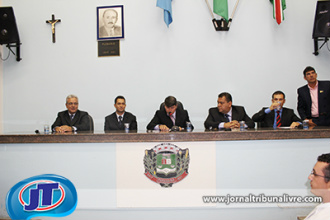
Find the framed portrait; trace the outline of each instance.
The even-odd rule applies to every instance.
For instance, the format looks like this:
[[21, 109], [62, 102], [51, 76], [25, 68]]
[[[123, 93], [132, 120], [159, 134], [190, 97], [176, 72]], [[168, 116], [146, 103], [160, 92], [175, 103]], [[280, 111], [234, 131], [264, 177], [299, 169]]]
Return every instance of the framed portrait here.
[[100, 40], [117, 39], [124, 38], [124, 18], [123, 5], [118, 5], [116, 6], [111, 6], [97, 7], [97, 39]]

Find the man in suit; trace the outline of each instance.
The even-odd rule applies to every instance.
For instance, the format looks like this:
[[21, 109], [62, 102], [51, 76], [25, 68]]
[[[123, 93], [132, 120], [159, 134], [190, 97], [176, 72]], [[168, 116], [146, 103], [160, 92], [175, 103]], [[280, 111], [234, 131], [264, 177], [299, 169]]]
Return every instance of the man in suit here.
[[104, 25], [99, 28], [99, 36], [100, 38], [115, 37], [121, 37], [122, 35], [122, 30], [121, 26], [117, 26], [116, 23], [118, 19], [118, 13], [116, 10], [112, 9], [108, 9], [104, 11], [102, 19]]
[[304, 78], [307, 82], [307, 85], [303, 86], [298, 89], [298, 102], [297, 109], [300, 116], [302, 120], [309, 119], [309, 126], [330, 126], [330, 81], [317, 81], [317, 73], [313, 67], [307, 66], [304, 71]]
[[260, 126], [263, 127], [272, 127], [274, 128], [284, 126], [290, 126], [291, 128], [295, 128], [299, 126], [301, 124], [301, 120], [295, 115], [293, 110], [288, 108], [283, 108], [283, 106], [285, 102], [285, 94], [281, 91], [277, 91], [272, 94], [272, 103], [270, 107], [266, 107], [262, 108], [259, 112], [253, 115], [252, 120], [256, 122], [261, 122]]
[[225, 92], [222, 93], [218, 95], [218, 103], [217, 107], [211, 108], [209, 110], [209, 114], [207, 118], [204, 123], [205, 128], [208, 129], [228, 129], [239, 128], [240, 126], [239, 121], [245, 121], [245, 126], [249, 128], [254, 128], [255, 124], [252, 120], [246, 113], [244, 108], [245, 107], [232, 105], [232, 97], [229, 93]]
[[323, 202], [316, 206], [316, 207], [304, 220], [330, 220], [330, 214], [329, 216], [330, 210], [330, 154], [329, 153], [318, 156], [317, 161], [311, 173], [308, 178], [310, 180], [311, 192], [317, 197], [321, 197]]
[[58, 113], [58, 115], [55, 121], [52, 126], [52, 130], [56, 132], [62, 133], [66, 132], [85, 131], [89, 131], [91, 128], [90, 119], [88, 113], [84, 111], [80, 111], [78, 108], [79, 103], [78, 102], [78, 97], [74, 95], [69, 95], [66, 99], [66, 106], [67, 110]]
[[[187, 122], [190, 122], [189, 116], [187, 111], [178, 107], [176, 98], [172, 96], [168, 96], [165, 100], [164, 105], [164, 107], [161, 107], [161, 110], [157, 110], [153, 118], [147, 126], [147, 130], [152, 130], [169, 131], [172, 127], [174, 130], [173, 126], [177, 126], [180, 131], [185, 129], [187, 126]], [[193, 125], [192, 128], [193, 130]]]
[[129, 122], [129, 130], [137, 130], [137, 124], [136, 117], [132, 113], [128, 112], [125, 111], [126, 105], [126, 101], [124, 97], [122, 96], [118, 96], [115, 98], [114, 105], [116, 111], [110, 115], [106, 116], [105, 118], [104, 131], [123, 130], [125, 130], [124, 124]]

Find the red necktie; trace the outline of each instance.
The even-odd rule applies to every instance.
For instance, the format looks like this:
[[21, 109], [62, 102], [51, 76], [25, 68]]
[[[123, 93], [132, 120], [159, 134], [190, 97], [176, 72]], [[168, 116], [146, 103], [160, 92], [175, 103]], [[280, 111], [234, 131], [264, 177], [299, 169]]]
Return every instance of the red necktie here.
[[281, 122], [280, 111], [277, 111], [276, 125], [276, 127], [280, 127], [281, 126]]

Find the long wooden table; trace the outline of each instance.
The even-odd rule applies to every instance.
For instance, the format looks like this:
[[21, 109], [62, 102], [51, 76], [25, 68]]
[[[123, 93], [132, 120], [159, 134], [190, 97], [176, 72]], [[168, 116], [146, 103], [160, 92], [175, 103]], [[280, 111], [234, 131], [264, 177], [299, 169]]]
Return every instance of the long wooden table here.
[[131, 132], [127, 133], [123, 132], [111, 132], [107, 133], [101, 132], [80, 132], [76, 133], [52, 134], [22, 134], [17, 133], [7, 134], [0, 134], [0, 143], [107, 143], [130, 142], [154, 142], [173, 141], [177, 142], [194, 141], [223, 141], [246, 140], [268, 140], [291, 139], [305, 139], [326, 138], [330, 138], [330, 127], [316, 127], [313, 129], [306, 130], [300, 129], [251, 129], [244, 131], [204, 131], [182, 132]]

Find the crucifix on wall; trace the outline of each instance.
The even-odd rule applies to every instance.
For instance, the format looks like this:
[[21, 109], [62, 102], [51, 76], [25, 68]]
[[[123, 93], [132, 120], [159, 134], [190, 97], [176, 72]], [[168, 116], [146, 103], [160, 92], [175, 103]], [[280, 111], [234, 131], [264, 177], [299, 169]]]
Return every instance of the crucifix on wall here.
[[55, 19], [55, 15], [53, 13], [52, 16], [52, 20], [47, 20], [46, 23], [50, 23], [52, 26], [52, 39], [54, 44], [56, 42], [55, 37], [55, 25], [57, 22], [61, 22], [61, 20], [59, 19]]

